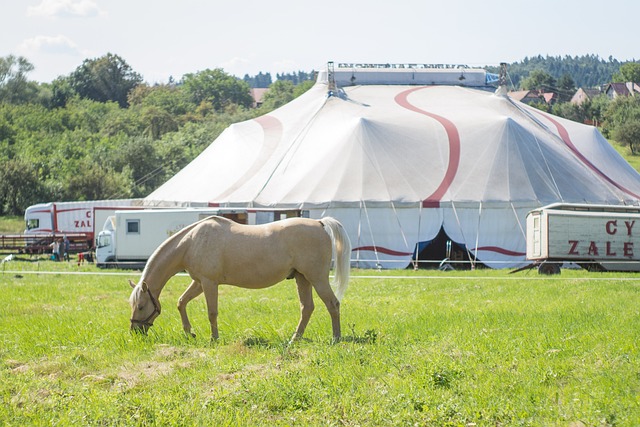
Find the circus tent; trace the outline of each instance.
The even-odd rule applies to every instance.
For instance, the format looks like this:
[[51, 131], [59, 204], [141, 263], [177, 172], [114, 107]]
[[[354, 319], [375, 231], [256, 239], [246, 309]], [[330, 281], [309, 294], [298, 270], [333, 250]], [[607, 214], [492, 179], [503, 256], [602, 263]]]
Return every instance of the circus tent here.
[[516, 267], [525, 263], [525, 215], [532, 209], [555, 202], [606, 204], [640, 204], [640, 176], [610, 145], [596, 128], [557, 117], [510, 99], [502, 90], [489, 86], [491, 76], [479, 69], [399, 66], [366, 67], [352, 64], [320, 73], [316, 84], [302, 96], [266, 115], [230, 126], [198, 157], [144, 200], [147, 205], [165, 204], [255, 208], [298, 208], [314, 219], [332, 215], [343, 223], [352, 240], [354, 265], [362, 267], [405, 268], [441, 236], [466, 252], [468, 258], [492, 267]]

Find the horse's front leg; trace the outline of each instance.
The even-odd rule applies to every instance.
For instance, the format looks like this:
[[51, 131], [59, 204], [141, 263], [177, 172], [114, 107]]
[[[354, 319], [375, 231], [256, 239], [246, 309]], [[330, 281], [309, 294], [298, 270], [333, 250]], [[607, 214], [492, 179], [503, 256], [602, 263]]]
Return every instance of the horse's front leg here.
[[208, 315], [211, 327], [211, 337], [212, 341], [217, 340], [219, 336], [218, 333], [217, 319], [218, 313], [218, 283], [207, 279], [201, 281], [201, 287], [204, 293], [206, 299], [208, 310]]
[[183, 328], [186, 334], [195, 337], [195, 335], [191, 331], [191, 325], [187, 314], [186, 307], [188, 303], [202, 293], [202, 288], [199, 282], [194, 280], [180, 297], [178, 301], [177, 307], [181, 317]]

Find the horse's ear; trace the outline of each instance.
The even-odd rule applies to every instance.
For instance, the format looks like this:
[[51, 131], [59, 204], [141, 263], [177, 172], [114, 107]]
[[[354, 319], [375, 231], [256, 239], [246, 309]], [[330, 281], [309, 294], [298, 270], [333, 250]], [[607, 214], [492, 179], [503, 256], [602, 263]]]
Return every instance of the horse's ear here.
[[132, 288], [135, 288], [136, 284], [131, 280], [129, 278], [129, 283]]
[[143, 292], [147, 292], [148, 290], [148, 285], [143, 280], [142, 285], [142, 290]]

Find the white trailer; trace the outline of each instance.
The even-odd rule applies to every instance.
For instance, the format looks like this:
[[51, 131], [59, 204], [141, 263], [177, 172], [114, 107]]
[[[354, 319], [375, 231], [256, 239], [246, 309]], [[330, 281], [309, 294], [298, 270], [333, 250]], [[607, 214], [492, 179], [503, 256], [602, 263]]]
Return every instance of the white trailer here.
[[301, 211], [295, 210], [271, 210], [220, 208], [191, 208], [163, 209], [127, 210], [117, 210], [113, 216], [108, 217], [102, 230], [98, 233], [96, 249], [96, 264], [100, 267], [143, 268], [147, 260], [160, 244], [170, 236], [185, 227], [212, 215], [220, 215], [244, 224], [262, 224], [289, 217], [301, 216]]
[[94, 235], [94, 208], [98, 207], [114, 211], [119, 208], [141, 205], [141, 199], [117, 199], [115, 200], [80, 201], [62, 202], [52, 202], [33, 205], [26, 209], [24, 217], [26, 225], [25, 234], [31, 235], [38, 234], [63, 234], [67, 233], [72, 234], [85, 233], [89, 240], [93, 241]]
[[623, 206], [556, 203], [533, 210], [528, 213], [526, 220], [527, 250], [527, 259], [534, 261], [542, 274], [559, 274], [561, 264], [565, 262], [573, 262], [588, 270], [607, 271], [640, 271], [640, 206]]

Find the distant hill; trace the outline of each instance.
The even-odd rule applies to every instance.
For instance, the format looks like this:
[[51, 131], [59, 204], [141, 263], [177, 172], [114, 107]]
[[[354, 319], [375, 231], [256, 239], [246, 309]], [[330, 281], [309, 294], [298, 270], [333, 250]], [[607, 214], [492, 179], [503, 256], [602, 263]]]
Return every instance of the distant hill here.
[[[517, 88], [522, 78], [527, 77], [530, 72], [534, 70], [541, 70], [546, 72], [557, 79], [566, 74], [570, 75], [574, 81], [576, 87], [582, 87], [586, 88], [597, 87], [610, 83], [613, 75], [619, 71], [620, 66], [626, 62], [621, 62], [611, 56], [605, 60], [596, 55], [573, 56], [545, 56], [539, 55], [532, 57], [527, 57], [521, 61], [508, 64], [507, 71], [510, 79], [509, 83]], [[485, 67], [489, 71], [495, 73], [499, 72], [498, 67]]]

